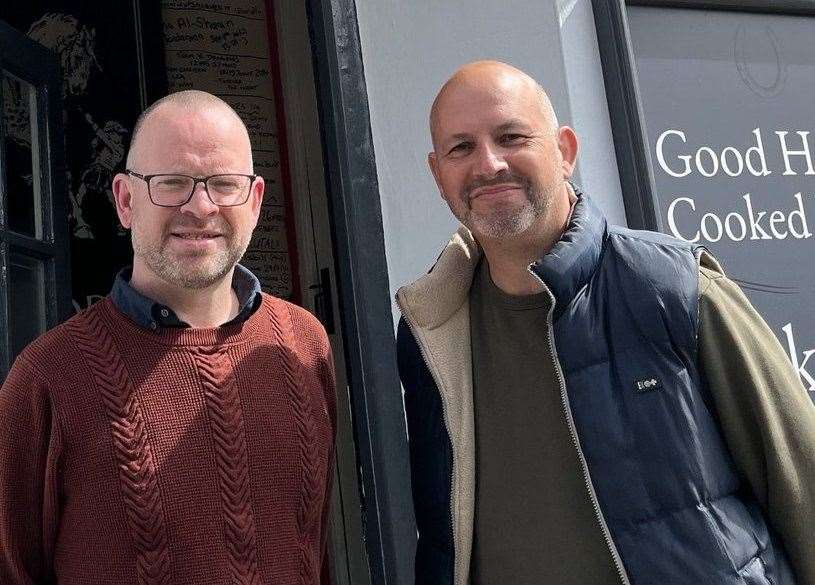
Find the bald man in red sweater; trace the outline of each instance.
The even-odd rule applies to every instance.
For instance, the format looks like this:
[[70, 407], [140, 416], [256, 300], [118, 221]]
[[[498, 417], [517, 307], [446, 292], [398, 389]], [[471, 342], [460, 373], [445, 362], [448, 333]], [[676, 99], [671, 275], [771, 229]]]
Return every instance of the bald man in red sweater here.
[[325, 554], [335, 426], [334, 378], [330, 347], [322, 326], [305, 310], [260, 292], [257, 278], [237, 263], [245, 251], [259, 216], [264, 180], [253, 172], [250, 142], [244, 123], [224, 101], [200, 91], [174, 93], [151, 106], [137, 122], [125, 172], [115, 176], [113, 187], [120, 223], [131, 230], [135, 263], [118, 276], [111, 295], [34, 341], [17, 359], [0, 392], [0, 584], [15, 585], [38, 583], [121, 585], [243, 583], [317, 584]]

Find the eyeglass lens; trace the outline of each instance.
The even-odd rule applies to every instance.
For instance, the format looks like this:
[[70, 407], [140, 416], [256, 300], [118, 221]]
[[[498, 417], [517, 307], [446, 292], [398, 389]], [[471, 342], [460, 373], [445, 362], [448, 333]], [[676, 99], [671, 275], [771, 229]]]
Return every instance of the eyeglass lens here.
[[[151, 195], [155, 204], [168, 206], [181, 205], [187, 201], [195, 188], [196, 182], [193, 178], [187, 176], [166, 174], [151, 177], [149, 185]], [[210, 198], [215, 204], [225, 206], [239, 205], [245, 202], [248, 197], [251, 178], [246, 176], [225, 174], [208, 177], [205, 185]]]

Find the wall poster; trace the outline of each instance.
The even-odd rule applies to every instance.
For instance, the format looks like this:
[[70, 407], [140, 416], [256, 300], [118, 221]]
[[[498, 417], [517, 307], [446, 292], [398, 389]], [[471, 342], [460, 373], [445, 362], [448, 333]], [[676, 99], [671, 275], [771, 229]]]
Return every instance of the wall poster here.
[[815, 42], [813, 17], [657, 7], [629, 6], [627, 11], [662, 230], [684, 240], [707, 246], [722, 263], [728, 276], [737, 281], [776, 334], [811, 397], [815, 400], [815, 271], [815, 119], [812, 115], [811, 96], [815, 95]]

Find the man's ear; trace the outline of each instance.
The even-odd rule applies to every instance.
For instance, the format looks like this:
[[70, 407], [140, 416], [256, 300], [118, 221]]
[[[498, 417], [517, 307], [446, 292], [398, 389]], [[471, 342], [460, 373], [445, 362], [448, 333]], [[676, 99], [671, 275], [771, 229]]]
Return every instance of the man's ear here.
[[428, 154], [427, 160], [428, 165], [436, 183], [438, 189], [440, 193], [442, 198], [446, 200], [442, 187], [439, 175], [438, 165], [438, 161], [434, 150]]
[[256, 222], [258, 220], [262, 204], [264, 192], [265, 192], [265, 182], [262, 176], [258, 175], [252, 185], [249, 201], [255, 221]]
[[132, 203], [133, 196], [130, 187], [130, 177], [123, 173], [119, 173], [114, 176], [112, 183], [112, 190], [116, 206], [116, 211], [120, 222], [123, 227], [127, 229], [131, 228], [133, 212]]
[[573, 129], [567, 126], [561, 126], [558, 131], [558, 147], [561, 153], [562, 159], [562, 170], [564, 179], [570, 178], [574, 171], [579, 148], [578, 139], [576, 134]]

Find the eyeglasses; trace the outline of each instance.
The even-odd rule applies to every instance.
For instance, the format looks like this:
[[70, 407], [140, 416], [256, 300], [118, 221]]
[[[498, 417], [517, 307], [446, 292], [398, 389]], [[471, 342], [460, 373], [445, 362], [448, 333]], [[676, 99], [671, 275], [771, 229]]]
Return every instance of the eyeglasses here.
[[141, 179], [147, 183], [149, 198], [153, 204], [163, 207], [179, 207], [188, 203], [191, 199], [198, 183], [203, 183], [208, 197], [212, 203], [221, 207], [231, 207], [243, 205], [249, 198], [251, 186], [258, 175], [229, 174], [218, 174], [205, 177], [196, 177], [180, 174], [161, 174], [143, 175], [130, 170], [125, 170], [126, 174]]

